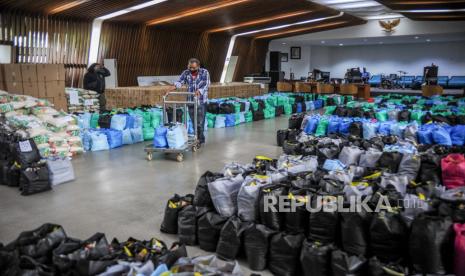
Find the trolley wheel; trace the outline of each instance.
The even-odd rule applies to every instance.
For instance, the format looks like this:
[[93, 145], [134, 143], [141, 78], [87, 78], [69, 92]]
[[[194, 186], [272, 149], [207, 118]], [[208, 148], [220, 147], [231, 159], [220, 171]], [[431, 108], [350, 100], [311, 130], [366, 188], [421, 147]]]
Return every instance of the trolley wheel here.
[[192, 146], [192, 150], [193, 152], [197, 152], [199, 149], [199, 144], [196, 144]]
[[148, 161], [152, 161], [153, 157], [153, 154], [150, 152], [148, 152], [146, 158]]
[[185, 156], [181, 153], [178, 153], [176, 157], [176, 159], [178, 162], [182, 162], [184, 157]]

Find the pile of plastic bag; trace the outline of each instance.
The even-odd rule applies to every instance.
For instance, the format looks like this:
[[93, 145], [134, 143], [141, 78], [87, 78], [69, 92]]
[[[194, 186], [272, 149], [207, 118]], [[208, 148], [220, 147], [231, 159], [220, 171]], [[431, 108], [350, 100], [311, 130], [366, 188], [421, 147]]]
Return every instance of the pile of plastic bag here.
[[20, 133], [23, 138], [32, 138], [36, 143], [43, 158], [54, 157], [69, 157], [83, 152], [82, 142], [80, 136], [80, 128], [76, 117], [72, 115], [55, 110], [51, 104], [45, 100], [38, 99], [28, 96], [9, 94], [0, 90], [0, 113], [4, 116], [5, 121], [14, 132]]
[[80, 88], [72, 88], [66, 87], [65, 91], [68, 102], [68, 111], [71, 113], [94, 112], [98, 112], [100, 108], [99, 100], [98, 96], [99, 96], [97, 92]]

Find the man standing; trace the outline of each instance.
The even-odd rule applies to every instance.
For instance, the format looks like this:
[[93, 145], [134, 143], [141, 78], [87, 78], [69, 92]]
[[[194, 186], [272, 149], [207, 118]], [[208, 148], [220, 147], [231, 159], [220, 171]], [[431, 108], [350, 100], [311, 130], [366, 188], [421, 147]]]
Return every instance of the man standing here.
[[[171, 88], [181, 88], [185, 84], [188, 88], [188, 92], [195, 94], [198, 100], [197, 125], [197, 134], [199, 141], [200, 145], [205, 143], [204, 128], [205, 120], [206, 104], [208, 97], [208, 90], [210, 83], [210, 78], [208, 70], [200, 67], [200, 61], [195, 58], [191, 58], [188, 63], [188, 69], [183, 72], [180, 76], [178, 81], [174, 83], [175, 86]], [[191, 105], [189, 108], [189, 115], [193, 123], [194, 113], [194, 109]]]
[[100, 112], [105, 110], [106, 101], [104, 91], [105, 93], [105, 77], [111, 76], [109, 70], [103, 66], [97, 63], [93, 63], [88, 69], [87, 72], [84, 76], [84, 80], [83, 83], [84, 89], [91, 90], [97, 92], [99, 96]]

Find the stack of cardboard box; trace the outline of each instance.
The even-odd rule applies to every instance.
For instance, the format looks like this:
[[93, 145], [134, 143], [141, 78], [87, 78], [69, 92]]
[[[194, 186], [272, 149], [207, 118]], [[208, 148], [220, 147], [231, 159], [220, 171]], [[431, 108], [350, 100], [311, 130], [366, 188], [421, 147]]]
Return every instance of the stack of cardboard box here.
[[67, 111], [67, 101], [65, 91], [65, 69], [63, 64], [1, 64], [0, 69], [0, 82], [4, 89], [5, 90], [11, 93], [28, 95], [38, 98], [46, 99], [53, 103], [56, 109]]

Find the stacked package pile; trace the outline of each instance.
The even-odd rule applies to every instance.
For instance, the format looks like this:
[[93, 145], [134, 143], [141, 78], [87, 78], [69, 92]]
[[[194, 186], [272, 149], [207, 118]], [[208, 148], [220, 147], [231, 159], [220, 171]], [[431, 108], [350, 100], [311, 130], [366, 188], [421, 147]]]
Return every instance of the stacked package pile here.
[[82, 144], [80, 137], [80, 130], [75, 117], [68, 114], [56, 111], [50, 103], [46, 100], [37, 99], [29, 96], [9, 94], [5, 92], [0, 92], [0, 112], [4, 115], [6, 122], [13, 131], [18, 132], [25, 138], [32, 138], [37, 145], [43, 158], [54, 157], [70, 157], [83, 151]]
[[[161, 230], [168, 233], [177, 234], [180, 241], [190, 245], [199, 245], [202, 250], [215, 252], [220, 258], [235, 260], [244, 251], [250, 269], [261, 270], [267, 268], [275, 275], [444, 275], [449, 274], [464, 275], [463, 258], [465, 254], [465, 215], [463, 207], [465, 203], [465, 147], [418, 146], [407, 140], [398, 140], [393, 137], [376, 137], [370, 140], [352, 137], [334, 136], [321, 138], [307, 135], [299, 130], [295, 129], [278, 132], [278, 139], [286, 144], [297, 144], [293, 149], [284, 147], [285, 153], [276, 160], [258, 155], [250, 165], [227, 164], [221, 173], [206, 172], [198, 182], [192, 204], [180, 204], [185, 197], [175, 196], [168, 201]], [[366, 204], [354, 205], [357, 199]]]
[[83, 240], [68, 236], [62, 226], [54, 224], [47, 223], [34, 230], [22, 232], [18, 238], [5, 246], [0, 246], [0, 274], [9, 276], [20, 275], [99, 275], [103, 276], [118, 275], [157, 276], [194, 275], [221, 275], [240, 276], [244, 275], [238, 263], [234, 261], [224, 261], [212, 255], [193, 257], [188, 257], [186, 246], [175, 243], [169, 248], [162, 240], [155, 238], [147, 240], [139, 240], [132, 238], [122, 242], [115, 238], [109, 242], [104, 233], [96, 233], [87, 239]]
[[68, 111], [71, 113], [95, 112], [99, 112], [100, 105], [99, 104], [98, 93], [94, 91], [77, 88], [66, 88], [66, 95], [68, 102]]

